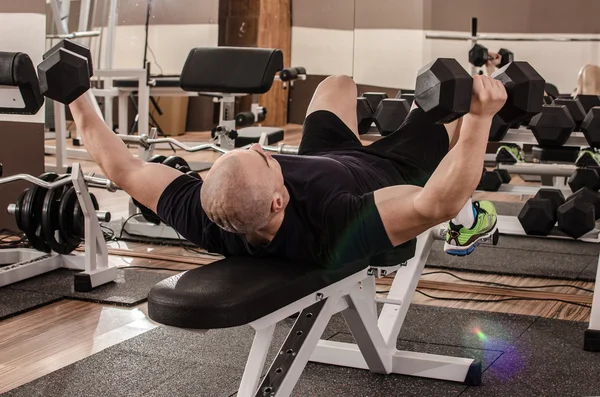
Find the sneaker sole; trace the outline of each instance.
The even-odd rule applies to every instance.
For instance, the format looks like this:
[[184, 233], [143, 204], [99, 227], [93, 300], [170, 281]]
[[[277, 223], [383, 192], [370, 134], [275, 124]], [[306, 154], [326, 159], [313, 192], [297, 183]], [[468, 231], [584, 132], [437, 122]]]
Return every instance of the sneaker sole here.
[[478, 239], [469, 245], [460, 247], [446, 243], [444, 243], [444, 250], [447, 254], [457, 256], [466, 256], [472, 253], [479, 244], [481, 239], [492, 237], [493, 245], [497, 245], [499, 236], [499, 233], [496, 225], [491, 231], [483, 235]]

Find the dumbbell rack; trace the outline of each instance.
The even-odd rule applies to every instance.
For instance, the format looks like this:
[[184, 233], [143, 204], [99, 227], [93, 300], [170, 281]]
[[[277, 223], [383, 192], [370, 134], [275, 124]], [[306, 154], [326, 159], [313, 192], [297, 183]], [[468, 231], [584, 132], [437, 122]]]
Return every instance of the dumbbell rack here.
[[[27, 174], [20, 174], [0, 179], [0, 184], [21, 180], [25, 180], [48, 189], [52, 189], [72, 182], [80, 204], [85, 221], [85, 252], [81, 254], [75, 254], [63, 255], [52, 252], [48, 253], [26, 248], [6, 249], [0, 251], [0, 287], [8, 285], [61, 268], [82, 270], [74, 275], [74, 290], [78, 292], [88, 292], [94, 288], [116, 280], [117, 274], [117, 268], [109, 266], [108, 257], [108, 249], [88, 190], [87, 183], [96, 186], [101, 186], [113, 191], [117, 188], [108, 180], [83, 175], [80, 164], [74, 162], [71, 177], [52, 183], [46, 182]], [[15, 209], [14, 204], [9, 206], [8, 212], [14, 215]]]

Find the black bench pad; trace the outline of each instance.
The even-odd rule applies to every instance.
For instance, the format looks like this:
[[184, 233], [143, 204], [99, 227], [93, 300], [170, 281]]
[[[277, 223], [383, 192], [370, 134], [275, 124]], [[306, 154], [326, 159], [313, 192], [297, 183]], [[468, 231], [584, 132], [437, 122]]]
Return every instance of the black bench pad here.
[[[290, 304], [325, 287], [352, 275], [372, 265], [376, 265], [373, 261], [363, 260], [348, 264], [338, 269], [323, 269], [309, 264], [254, 257], [230, 257], [213, 263], [169, 278], [158, 283], [150, 292], [148, 298], [148, 314], [151, 319], [162, 324], [181, 328], [202, 329], [227, 328], [247, 324]], [[390, 265], [403, 262], [414, 256], [416, 239], [390, 250], [385, 256], [390, 261], [379, 265]]]
[[148, 298], [148, 314], [151, 319], [162, 324], [183, 328], [208, 329], [232, 327], [247, 324], [340, 280], [345, 278], [367, 267], [368, 261], [359, 261], [337, 269], [326, 270], [302, 263], [294, 263], [278, 260], [249, 257], [230, 257], [199, 268], [169, 278], [158, 283], [150, 292]]
[[202, 91], [211, 92], [261, 94], [267, 92], [271, 87], [276, 73], [283, 68], [283, 54], [281, 50], [273, 49], [236, 47], [204, 47], [191, 49], [181, 74], [181, 87], [186, 91], [198, 92]]

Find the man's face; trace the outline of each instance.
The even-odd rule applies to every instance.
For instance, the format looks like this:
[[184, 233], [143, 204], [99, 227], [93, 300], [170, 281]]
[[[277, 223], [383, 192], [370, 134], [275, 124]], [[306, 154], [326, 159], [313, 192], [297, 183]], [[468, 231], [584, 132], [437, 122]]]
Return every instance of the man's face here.
[[248, 171], [247, 176], [256, 183], [267, 180], [273, 183], [274, 189], [279, 189], [282, 184], [283, 186], [283, 177], [279, 163], [267, 152], [263, 151], [262, 147], [258, 144], [252, 144], [248, 150], [240, 150], [236, 155], [244, 162], [244, 169]]

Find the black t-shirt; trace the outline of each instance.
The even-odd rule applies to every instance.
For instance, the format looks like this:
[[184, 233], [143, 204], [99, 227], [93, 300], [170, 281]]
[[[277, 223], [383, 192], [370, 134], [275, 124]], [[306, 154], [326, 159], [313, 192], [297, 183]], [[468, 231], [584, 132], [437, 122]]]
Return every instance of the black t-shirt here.
[[369, 256], [392, 247], [374, 202], [373, 191], [388, 186], [406, 183], [398, 171], [396, 161], [363, 150], [347, 149], [315, 156], [273, 155], [281, 166], [285, 185], [291, 195], [281, 227], [271, 242], [264, 247], [250, 247], [244, 235], [227, 232], [221, 229], [209, 220], [202, 209], [200, 199], [201, 181], [186, 175], [179, 177], [166, 188], [158, 203], [158, 215], [188, 240], [209, 251], [229, 256], [236, 255], [270, 256], [290, 260], [307, 261], [322, 266], [337, 266]]

